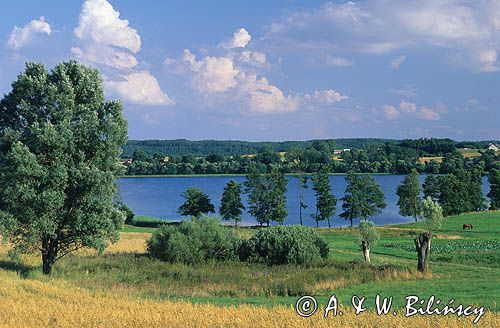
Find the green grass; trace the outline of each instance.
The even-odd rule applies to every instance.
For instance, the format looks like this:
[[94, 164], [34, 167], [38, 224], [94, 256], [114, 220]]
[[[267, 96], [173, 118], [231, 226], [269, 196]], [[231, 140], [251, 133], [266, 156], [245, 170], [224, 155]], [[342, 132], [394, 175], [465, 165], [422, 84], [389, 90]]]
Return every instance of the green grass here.
[[143, 227], [138, 227], [131, 225], [124, 225], [122, 229], [121, 230], [122, 232], [133, 233], [152, 233], [157, 230], [157, 228]]
[[[105, 290], [144, 299], [181, 299], [196, 302], [208, 302], [223, 305], [246, 303], [270, 306], [277, 304], [293, 305], [300, 295], [315, 295], [323, 305], [332, 294], [336, 294], [343, 304], [349, 304], [352, 295], [367, 296], [367, 307], [372, 308], [376, 293], [386, 297], [392, 296], [397, 307], [402, 307], [408, 294], [423, 297], [435, 296], [445, 302], [455, 298], [455, 303], [484, 305], [490, 310], [499, 311], [500, 293], [500, 248], [500, 212], [483, 212], [449, 217], [444, 220], [442, 229], [433, 240], [431, 248], [430, 266], [431, 274], [423, 276], [416, 271], [416, 253], [413, 247], [413, 237], [423, 229], [422, 223], [378, 227], [382, 237], [372, 249], [372, 267], [362, 263], [362, 257], [355, 229], [347, 228], [319, 229], [321, 234], [330, 246], [330, 258], [322, 263], [309, 266], [269, 266], [237, 262], [212, 263], [195, 266], [165, 263], [148, 257], [143, 254], [108, 254], [89, 256], [71, 255], [57, 263], [52, 277], [47, 278], [37, 274], [26, 274], [27, 279], [61, 279], [91, 290]], [[123, 231], [132, 232], [151, 232], [155, 229], [126, 226]], [[257, 230], [238, 228], [240, 235], [249, 236]], [[470, 223], [474, 225], [473, 231], [462, 231], [463, 223]], [[7, 261], [5, 254], [0, 254], [0, 260]], [[354, 259], [360, 264], [351, 264]]]

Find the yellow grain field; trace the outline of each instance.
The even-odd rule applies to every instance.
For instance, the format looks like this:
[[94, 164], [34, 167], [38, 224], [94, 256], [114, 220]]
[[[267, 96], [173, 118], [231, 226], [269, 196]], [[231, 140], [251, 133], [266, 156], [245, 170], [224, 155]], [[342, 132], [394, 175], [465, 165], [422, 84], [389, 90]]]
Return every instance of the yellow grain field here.
[[[255, 307], [247, 305], [226, 307], [180, 302], [141, 300], [102, 293], [96, 293], [76, 287], [64, 281], [51, 279], [39, 281], [19, 278], [16, 273], [0, 270], [0, 327], [156, 327], [319, 327], [331, 327], [335, 326], [352, 327], [470, 327], [474, 318], [438, 317], [418, 317], [406, 318], [402, 315], [378, 317], [375, 313], [365, 313], [358, 316], [348, 313], [341, 317], [324, 318], [319, 314], [306, 318], [299, 317], [291, 307], [277, 307], [273, 308]], [[477, 325], [481, 327], [500, 327], [500, 315], [487, 312]]]

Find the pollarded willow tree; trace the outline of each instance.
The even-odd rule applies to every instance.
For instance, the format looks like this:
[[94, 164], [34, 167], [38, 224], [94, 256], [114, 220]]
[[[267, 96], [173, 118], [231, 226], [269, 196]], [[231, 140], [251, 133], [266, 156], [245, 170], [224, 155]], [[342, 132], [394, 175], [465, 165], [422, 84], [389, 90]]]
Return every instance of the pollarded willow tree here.
[[358, 229], [359, 237], [361, 243], [361, 247], [363, 254], [365, 262], [370, 263], [371, 261], [370, 256], [370, 252], [373, 245], [377, 242], [380, 237], [380, 233], [376, 230], [375, 225], [372, 221], [364, 220], [360, 222]]
[[421, 272], [428, 272], [428, 262], [430, 254], [431, 243], [434, 233], [438, 231], [441, 227], [443, 218], [443, 211], [440, 205], [429, 197], [426, 197], [422, 203], [422, 216], [424, 220], [425, 232], [421, 233], [414, 239], [418, 260], [417, 268]]
[[44, 274], [50, 274], [54, 263], [63, 256], [80, 248], [87, 247], [103, 250], [109, 241], [114, 242], [119, 238], [118, 232], [125, 218], [113, 202], [117, 188], [115, 176], [122, 170], [119, 160], [122, 145], [126, 142], [127, 124], [122, 112], [121, 102], [105, 100], [99, 71], [73, 61], [58, 64], [49, 73], [43, 64], [27, 63], [25, 69], [12, 84], [12, 90], [0, 102], [0, 187], [0, 230], [5, 240], [11, 242], [19, 252], [41, 252]]

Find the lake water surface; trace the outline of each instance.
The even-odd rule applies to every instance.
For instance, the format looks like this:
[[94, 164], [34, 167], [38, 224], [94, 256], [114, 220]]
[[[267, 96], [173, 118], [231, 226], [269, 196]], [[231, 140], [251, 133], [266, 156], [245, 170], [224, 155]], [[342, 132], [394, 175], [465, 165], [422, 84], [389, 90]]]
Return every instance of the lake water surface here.
[[[195, 177], [162, 177], [140, 178], [128, 177], [119, 179], [119, 186], [122, 198], [127, 205], [133, 210], [136, 215], [146, 215], [168, 220], [178, 220], [189, 219], [178, 214], [177, 209], [183, 202], [182, 194], [188, 187], [196, 187], [208, 194], [216, 209], [219, 209], [224, 186], [231, 178], [242, 185], [245, 180], [244, 176], [204, 177], [193, 176]], [[405, 176], [401, 175], [374, 175], [375, 180], [380, 184], [382, 190], [385, 194], [387, 206], [381, 214], [370, 218], [378, 225], [404, 223], [414, 221], [412, 217], [402, 217], [398, 212], [396, 189]], [[288, 214], [285, 224], [299, 224], [299, 194], [298, 181], [296, 177], [288, 176], [287, 206]], [[346, 188], [345, 175], [329, 176], [333, 191], [339, 200], [336, 213], [332, 220], [332, 226], [348, 226], [349, 222], [338, 217], [342, 204], [340, 200]], [[304, 191], [305, 202], [309, 207], [303, 211], [303, 220], [305, 225], [315, 226], [315, 221], [310, 217], [315, 211], [315, 196], [310, 183], [310, 187]], [[242, 216], [242, 224], [249, 225], [257, 224], [256, 220], [245, 211]], [[486, 177], [483, 180], [483, 190], [485, 194], [490, 190]], [[247, 206], [247, 195], [242, 195], [243, 204]], [[328, 226], [326, 221], [319, 225]], [[421, 175], [421, 183], [426, 177]]]

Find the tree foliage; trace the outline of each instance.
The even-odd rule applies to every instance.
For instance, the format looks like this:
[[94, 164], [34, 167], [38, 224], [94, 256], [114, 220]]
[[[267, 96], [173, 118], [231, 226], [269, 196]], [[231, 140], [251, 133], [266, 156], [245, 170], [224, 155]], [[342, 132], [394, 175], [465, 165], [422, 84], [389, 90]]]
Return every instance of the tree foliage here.
[[500, 210], [500, 170], [495, 169], [490, 172], [489, 176], [490, 190], [488, 194], [488, 196], [490, 199], [490, 209], [493, 210]]
[[440, 230], [442, 224], [443, 216], [443, 211], [441, 207], [438, 203], [433, 201], [429, 196], [422, 201], [422, 216], [424, 220], [424, 224], [428, 233], [432, 234]]
[[329, 249], [326, 243], [313, 228], [301, 226], [274, 226], [267, 228], [258, 230], [251, 238], [243, 243], [240, 249], [240, 259], [247, 261], [263, 262], [269, 265], [290, 264], [305, 264], [312, 263], [321, 259], [327, 258]]
[[148, 253], [153, 257], [172, 263], [177, 262], [189, 264], [195, 264], [204, 263], [211, 260], [234, 260], [238, 258], [238, 249], [240, 242], [233, 229], [229, 229], [219, 225], [217, 220], [213, 218], [204, 218], [183, 222], [178, 226], [169, 225], [160, 227], [147, 242]]
[[412, 216], [417, 222], [417, 218], [420, 216], [421, 208], [421, 200], [420, 196], [421, 190], [418, 171], [412, 170], [409, 175], [406, 176], [401, 185], [398, 186], [396, 192], [399, 198], [397, 204], [399, 207], [399, 211], [400, 215], [405, 216]]
[[311, 188], [315, 191], [316, 201], [316, 206], [317, 212], [314, 217], [316, 221], [317, 225], [319, 225], [319, 222], [326, 220], [328, 221], [328, 226], [331, 227], [331, 218], [335, 213], [337, 201], [337, 198], [332, 194], [331, 189], [328, 172], [323, 169], [318, 172], [313, 178], [313, 188]]
[[100, 74], [96, 70], [71, 61], [57, 65], [49, 73], [43, 64], [27, 63], [25, 69], [12, 84], [12, 91], [0, 101], [0, 187], [0, 228], [5, 238], [20, 251], [38, 251], [42, 254], [43, 272], [49, 274], [55, 261], [72, 251], [84, 247], [90, 247], [100, 250], [105, 248], [108, 240], [117, 241], [124, 218], [113, 202], [117, 188], [115, 178], [120, 171], [119, 159], [121, 148], [126, 139], [126, 124], [119, 101], [105, 101]]
[[424, 198], [430, 197], [433, 201], [438, 201], [440, 197], [440, 180], [434, 175], [427, 175], [423, 185], [423, 192]]
[[379, 214], [386, 206], [384, 193], [381, 190], [379, 185], [372, 176], [351, 172], [346, 176], [347, 185], [344, 196], [342, 199], [343, 203], [342, 206], [343, 211], [339, 216], [350, 221], [352, 227], [353, 225], [353, 220], [358, 218], [366, 221], [370, 217]]
[[260, 225], [268, 225], [273, 221], [282, 223], [288, 214], [286, 208], [286, 199], [287, 181], [284, 175], [278, 167], [274, 167], [271, 174], [261, 174], [256, 166], [252, 166], [249, 173], [246, 177], [245, 186], [245, 192], [248, 196], [248, 210], [250, 214], [256, 218]]
[[244, 207], [241, 201], [241, 185], [231, 179], [225, 186], [223, 191], [220, 209], [219, 211], [223, 219], [228, 220], [233, 220], [235, 223], [235, 227], [237, 224], [237, 222], [241, 221], [241, 217], [242, 211]]
[[486, 209], [486, 200], [483, 195], [482, 190], [482, 171], [479, 169], [474, 169], [470, 171], [460, 170], [439, 177], [439, 203], [442, 207], [445, 216], [474, 211], [480, 211]]
[[358, 230], [359, 232], [359, 237], [361, 244], [361, 249], [362, 249], [365, 261], [369, 263], [371, 262], [370, 256], [370, 252], [373, 245], [378, 241], [380, 237], [380, 233], [376, 230], [374, 222], [366, 220], [360, 222]]
[[202, 214], [214, 213], [215, 211], [214, 205], [211, 202], [210, 197], [198, 188], [188, 188], [182, 195], [185, 199], [183, 204], [179, 207], [178, 211], [180, 215], [187, 216], [191, 216], [197, 219]]

